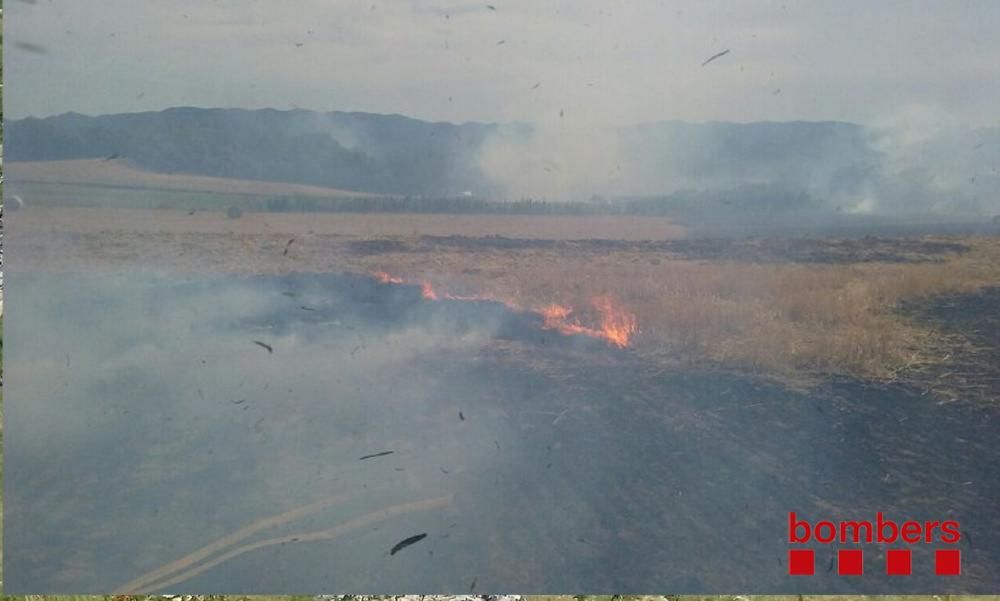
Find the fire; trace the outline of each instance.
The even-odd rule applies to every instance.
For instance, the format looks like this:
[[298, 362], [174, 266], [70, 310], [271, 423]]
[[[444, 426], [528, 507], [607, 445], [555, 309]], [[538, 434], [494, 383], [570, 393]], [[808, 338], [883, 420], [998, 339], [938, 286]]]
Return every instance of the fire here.
[[543, 318], [543, 328], [555, 330], [565, 334], [580, 334], [602, 339], [619, 348], [626, 348], [637, 330], [637, 321], [635, 315], [622, 308], [612, 297], [607, 295], [595, 297], [591, 301], [592, 305], [598, 314], [600, 323], [600, 328], [593, 328], [582, 325], [575, 319], [569, 319], [574, 309], [553, 303], [539, 311]]
[[404, 282], [402, 278], [394, 277], [385, 272], [381, 271], [377, 271], [370, 274], [379, 282], [383, 284], [403, 284]]
[[430, 283], [425, 281], [421, 283], [421, 293], [423, 298], [427, 300], [446, 300], [469, 301], [493, 301], [500, 302], [516, 310], [518, 309], [510, 303], [486, 296], [478, 295], [455, 295], [447, 293], [438, 294]]
[[421, 287], [422, 289], [422, 295], [424, 299], [431, 300], [440, 300], [437, 294], [429, 282], [423, 282]]
[[538, 311], [543, 316], [546, 329], [555, 329], [561, 324], [565, 322], [566, 318], [572, 313], [572, 309], [556, 304], [552, 304]]
[[[617, 348], [626, 348], [638, 330], [636, 316], [624, 308], [610, 294], [591, 298], [591, 304], [598, 317], [599, 327], [589, 327], [582, 324], [573, 315], [574, 309], [554, 303], [536, 311], [543, 319], [543, 329], [554, 330], [566, 335], [584, 335], [604, 340]], [[421, 282], [421, 296], [427, 300], [493, 301], [500, 302], [517, 312], [526, 310], [510, 302], [480, 295], [464, 296], [437, 293], [429, 282]], [[404, 284], [404, 279], [391, 276], [384, 272], [378, 271], [371, 274], [382, 284]]]
[[605, 338], [612, 344], [620, 348], [627, 347], [631, 339], [637, 332], [638, 328], [636, 316], [622, 307], [610, 296], [606, 295], [593, 298], [592, 303], [600, 314], [601, 330]]

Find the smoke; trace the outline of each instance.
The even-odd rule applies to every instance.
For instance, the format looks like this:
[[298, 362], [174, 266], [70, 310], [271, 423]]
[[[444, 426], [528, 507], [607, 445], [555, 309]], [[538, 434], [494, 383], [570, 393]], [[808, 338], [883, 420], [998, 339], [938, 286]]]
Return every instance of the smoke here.
[[[4, 557], [19, 575], [11, 586], [24, 589], [108, 590], [145, 569], [177, 558], [177, 549], [199, 548], [214, 528], [234, 530], [263, 517], [334, 494], [352, 497], [324, 517], [337, 524], [367, 513], [368, 508], [440, 495], [457, 473], [481, 474], [513, 459], [497, 455], [492, 441], [513, 437], [512, 425], [475, 393], [483, 375], [454, 359], [470, 357], [492, 337], [499, 320], [448, 319], [456, 311], [420, 300], [419, 291], [367, 285], [364, 279], [309, 277], [204, 279], [175, 274], [55, 274], [46, 271], [9, 273], [18, 285], [9, 291], [8, 374], [5, 438], [6, 536], [20, 552]], [[67, 556], [114, 558], [63, 580], [51, 579]], [[369, 557], [379, 557], [394, 541], [374, 533], [357, 543]], [[314, 574], [330, 573], [326, 555], [307, 568]], [[221, 489], [234, 501], [206, 513]], [[358, 461], [360, 456], [390, 450], [395, 454], [380, 460]], [[113, 539], [93, 537], [96, 528], [115, 532]], [[395, 577], [418, 580], [424, 573], [408, 571]], [[220, 588], [236, 587], [222, 571]], [[178, 520], [193, 527], [176, 529]]]
[[502, 128], [483, 143], [478, 158], [479, 168], [488, 179], [499, 185], [507, 197], [520, 198], [539, 198], [551, 200], [577, 200], [621, 191], [627, 185], [623, 167], [627, 165], [620, 135], [614, 127], [592, 123], [572, 124], [561, 120], [543, 123], [526, 132], [519, 128]]
[[584, 201], [592, 198], [661, 197], [691, 206], [708, 215], [745, 211], [801, 214], [975, 216], [998, 211], [998, 200], [987, 192], [1000, 182], [1000, 128], [963, 129], [952, 114], [927, 106], [911, 104], [867, 126], [836, 122], [689, 123], [669, 121], [622, 127], [559, 119], [527, 129], [501, 127], [482, 144], [477, 160], [484, 176], [503, 190], [507, 197]]
[[891, 114], [886, 115], [876, 121], [872, 126], [881, 133], [873, 145], [886, 156], [886, 167], [895, 170], [905, 170], [907, 166], [926, 159], [927, 146], [948, 132], [959, 129], [959, 124], [955, 118], [945, 111], [926, 105], [910, 104]]
[[[17, 425], [17, 434], [10, 437], [22, 457], [42, 457], [55, 447], [84, 449], [104, 439], [110, 429], [151, 426], [166, 413], [177, 423], [201, 424], [203, 420], [224, 420], [233, 415], [253, 420], [285, 411], [291, 399], [314, 411], [316, 402], [346, 412], [348, 404], [327, 397], [330, 391], [367, 390], [421, 357], [470, 351], [492, 339], [500, 326], [500, 316], [486, 314], [473, 327], [458, 328], [445, 312], [405, 314], [388, 330], [360, 314], [366, 303], [351, 298], [343, 282], [290, 297], [281, 294], [280, 281], [231, 281], [222, 286], [176, 276], [144, 274], [122, 276], [59, 277], [8, 273], [19, 284], [7, 300], [16, 317], [8, 322], [8, 393], [21, 401], [8, 407], [8, 422]], [[237, 412], [231, 401], [262, 399], [249, 413]], [[413, 381], [407, 395], [424, 396]], [[255, 339], [265, 342], [273, 352], [252, 343]], [[303, 380], [303, 373], [315, 375], [311, 381]], [[311, 312], [302, 311], [301, 304], [316, 309]]]
[[995, 162], [998, 157], [996, 141], [1000, 141], [997, 130], [988, 128], [972, 129], [963, 127], [955, 116], [947, 111], [928, 105], [907, 105], [877, 121], [873, 126], [873, 146], [881, 157], [877, 172], [867, 183], [866, 190], [876, 211], [895, 214], [919, 212], [938, 214], [982, 215], [994, 212], [1000, 208], [994, 195], [989, 193], [990, 183], [997, 183]]

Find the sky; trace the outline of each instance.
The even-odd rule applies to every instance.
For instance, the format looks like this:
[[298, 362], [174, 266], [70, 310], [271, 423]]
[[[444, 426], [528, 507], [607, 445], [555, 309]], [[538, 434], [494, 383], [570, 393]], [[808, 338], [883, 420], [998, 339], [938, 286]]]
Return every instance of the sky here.
[[[911, 118], [972, 126], [1000, 125], [1000, 37], [1000, 2], [989, 0], [955, 2], [838, 0], [796, 2], [780, 0], [749, 2], [713, 1], [513, 0], [388, 2], [384, 0], [9, 0], [5, 4], [5, 108], [8, 118], [76, 112], [94, 114], [145, 111], [180, 106], [337, 110], [397, 113], [433, 121], [519, 121], [542, 123], [564, 118], [579, 123], [624, 124], [673, 119], [689, 121], [838, 120], [877, 125]], [[702, 67], [704, 60], [726, 49], [730, 52]]]

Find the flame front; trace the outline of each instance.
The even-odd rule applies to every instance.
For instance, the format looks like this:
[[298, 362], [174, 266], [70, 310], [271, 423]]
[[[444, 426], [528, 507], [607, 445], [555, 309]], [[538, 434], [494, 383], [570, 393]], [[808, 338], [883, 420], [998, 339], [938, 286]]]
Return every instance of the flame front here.
[[592, 303], [600, 314], [601, 330], [605, 338], [614, 345], [620, 348], [627, 347], [631, 339], [638, 331], [636, 316], [622, 307], [610, 296], [606, 295], [593, 298]]
[[438, 296], [429, 282], [423, 282], [421, 286], [423, 298], [429, 300], [439, 300]]
[[377, 271], [370, 274], [378, 281], [383, 284], [398, 284], [400, 285], [404, 283], [403, 279], [401, 278], [394, 277], [385, 272], [381, 271]]
[[637, 331], [637, 321], [635, 315], [622, 308], [611, 296], [605, 295], [592, 298], [591, 303], [598, 314], [601, 328], [593, 328], [582, 325], [575, 319], [570, 319], [573, 309], [557, 304], [552, 304], [539, 311], [543, 318], [543, 328], [554, 330], [567, 335], [580, 334], [602, 339], [619, 348], [626, 348]]
[[[600, 325], [598, 329], [582, 325], [573, 315], [574, 309], [554, 303], [536, 311], [543, 319], [543, 329], [553, 330], [565, 335], [584, 335], [604, 340], [617, 348], [627, 348], [634, 335], [638, 332], [636, 315], [623, 308], [611, 295], [601, 295], [591, 299], [591, 304], [597, 314]], [[437, 293], [429, 282], [421, 282], [421, 296], [427, 300], [492, 301], [501, 303], [516, 311], [525, 311], [525, 309], [507, 301], [480, 295], [468, 296], [459, 296]], [[382, 284], [404, 284], [404, 279], [380, 271], [370, 274]]]

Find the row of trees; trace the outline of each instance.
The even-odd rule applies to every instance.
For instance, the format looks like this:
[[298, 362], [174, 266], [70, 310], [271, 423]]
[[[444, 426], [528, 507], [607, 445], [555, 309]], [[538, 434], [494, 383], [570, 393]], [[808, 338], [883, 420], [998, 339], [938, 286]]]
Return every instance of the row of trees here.
[[678, 216], [744, 212], [765, 213], [818, 208], [817, 200], [804, 191], [778, 188], [765, 185], [750, 185], [728, 191], [679, 191], [669, 195], [613, 199], [595, 197], [587, 201], [551, 201], [526, 198], [514, 201], [500, 201], [471, 197], [351, 197], [335, 198], [281, 197], [264, 200], [263, 205], [248, 208], [278, 212], [324, 211], [331, 212], [393, 212], [479, 214], [586, 215], [609, 214]]
[[263, 205], [266, 210], [274, 212], [324, 211], [331, 212], [397, 212], [460, 214], [594, 214], [606, 212], [604, 207], [578, 202], [557, 202], [528, 199], [513, 201], [490, 201], [478, 198], [460, 197], [354, 197], [332, 198], [280, 197], [266, 200]]

